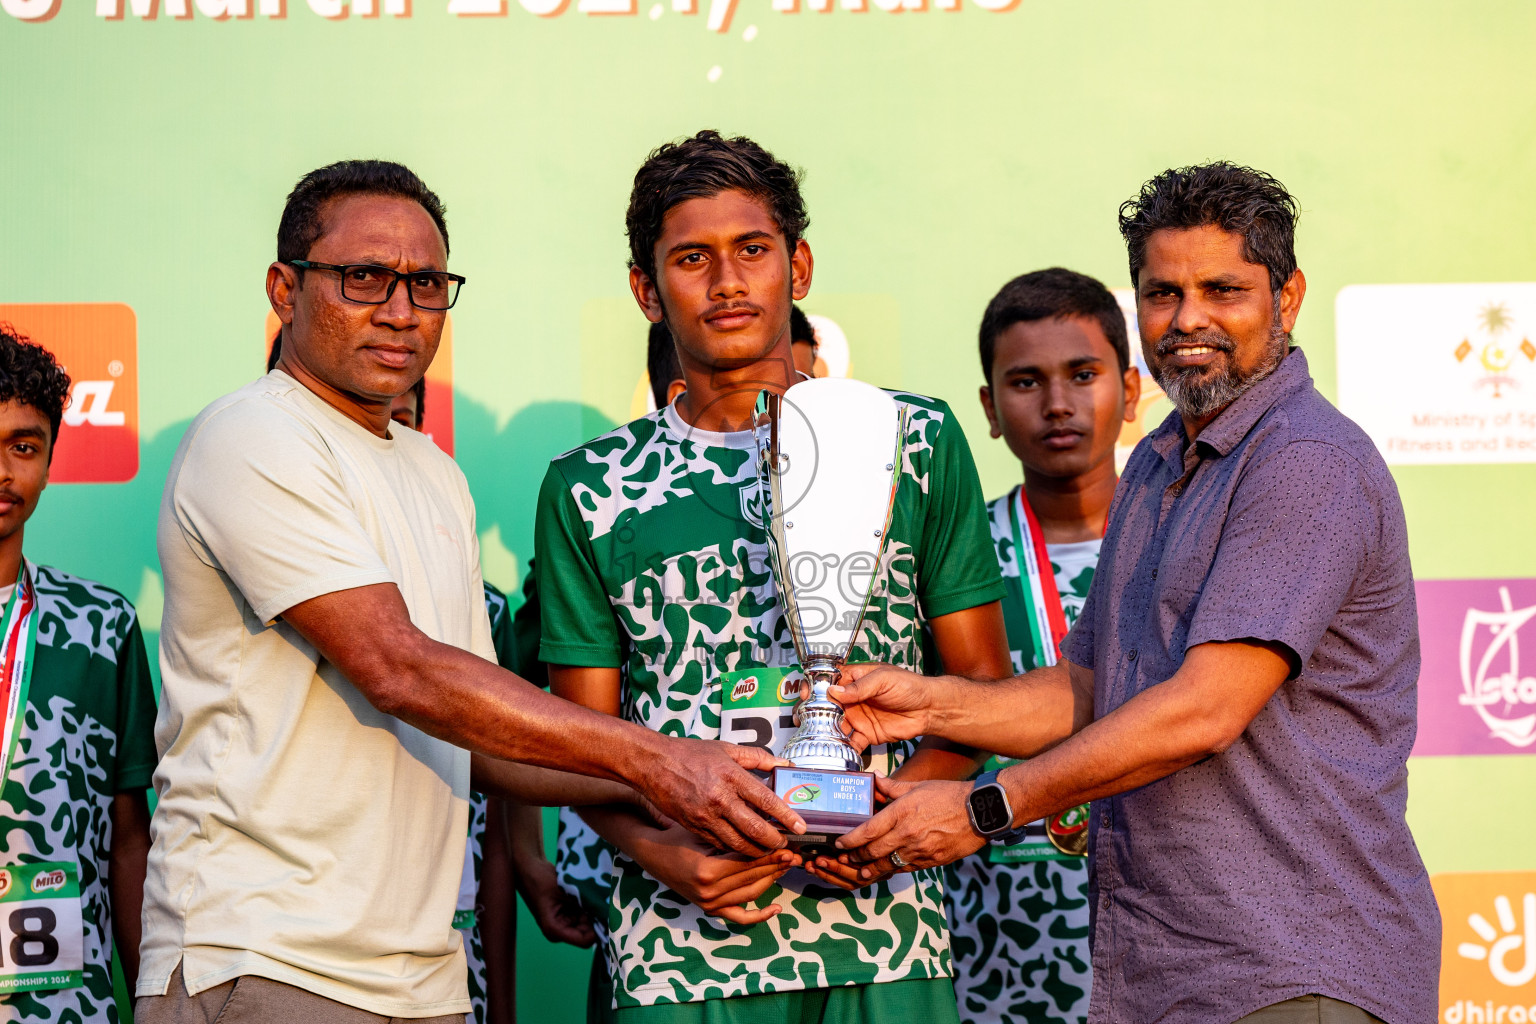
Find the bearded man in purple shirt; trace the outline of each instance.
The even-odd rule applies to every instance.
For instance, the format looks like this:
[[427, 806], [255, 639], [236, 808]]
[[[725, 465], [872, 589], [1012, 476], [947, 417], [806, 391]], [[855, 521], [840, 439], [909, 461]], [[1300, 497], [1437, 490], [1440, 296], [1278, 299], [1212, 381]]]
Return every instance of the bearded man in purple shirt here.
[[1428, 877], [1406, 823], [1407, 759], [1416, 730], [1417, 622], [1404, 516], [1393, 480], [1369, 437], [1316, 392], [1303, 354], [1289, 339], [1307, 288], [1294, 254], [1295, 201], [1275, 179], [1253, 169], [1218, 163], [1163, 172], [1121, 208], [1144, 356], [1176, 409], [1134, 452], [1114, 498], [1095, 581], [1058, 664], [1000, 684], [918, 677], [889, 667], [853, 667], [832, 695], [844, 703], [858, 743], [931, 735], [1028, 760], [977, 782], [880, 783], [893, 803], [843, 841], [851, 860], [918, 868], [950, 862], [1019, 826], [1091, 800], [1090, 891], [1094, 921], [1091, 1021], [1118, 1024], [1417, 1024], [1435, 1020], [1440, 921]]

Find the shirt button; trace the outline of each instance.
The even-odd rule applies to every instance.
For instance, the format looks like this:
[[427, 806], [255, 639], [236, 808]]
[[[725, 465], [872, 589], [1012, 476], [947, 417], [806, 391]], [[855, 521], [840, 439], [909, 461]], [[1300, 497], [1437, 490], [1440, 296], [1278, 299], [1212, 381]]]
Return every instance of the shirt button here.
[[1152, 578], [1155, 579], [1158, 577], [1158, 570], [1154, 569], [1151, 574]]
[[1136, 649], [1133, 649], [1128, 652], [1128, 657], [1127, 655], [1129, 661], [1134, 661], [1138, 658], [1138, 653]]

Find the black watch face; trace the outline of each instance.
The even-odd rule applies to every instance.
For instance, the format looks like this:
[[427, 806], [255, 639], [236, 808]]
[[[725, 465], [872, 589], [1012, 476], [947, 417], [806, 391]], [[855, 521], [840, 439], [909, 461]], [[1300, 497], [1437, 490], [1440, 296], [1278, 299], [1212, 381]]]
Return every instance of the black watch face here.
[[1010, 828], [1012, 823], [1004, 796], [999, 786], [993, 784], [973, 790], [969, 799], [974, 821], [979, 831], [986, 834], [995, 833]]

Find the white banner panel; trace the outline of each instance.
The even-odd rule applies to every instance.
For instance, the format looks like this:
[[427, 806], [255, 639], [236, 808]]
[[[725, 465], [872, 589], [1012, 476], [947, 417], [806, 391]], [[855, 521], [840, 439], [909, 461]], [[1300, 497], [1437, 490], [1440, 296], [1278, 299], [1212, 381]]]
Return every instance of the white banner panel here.
[[1335, 303], [1339, 407], [1369, 433], [1389, 464], [1424, 464], [1536, 462], [1536, 283], [1353, 285], [1341, 290]]

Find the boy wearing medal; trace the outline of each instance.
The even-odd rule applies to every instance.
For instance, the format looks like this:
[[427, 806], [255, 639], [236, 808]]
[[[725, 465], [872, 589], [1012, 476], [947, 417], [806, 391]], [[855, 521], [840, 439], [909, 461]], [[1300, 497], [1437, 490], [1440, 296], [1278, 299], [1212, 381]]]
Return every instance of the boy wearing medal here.
[[153, 732], [156, 710], [145, 649], [134, 608], [123, 596], [97, 583], [24, 560], [23, 530], [48, 482], [48, 470], [69, 392], [70, 378], [47, 351], [0, 323], [0, 578], [4, 619], [0, 634], [0, 705], [4, 708], [3, 789], [0, 793], [0, 995], [0, 1021], [105, 1023], [118, 1021], [110, 965], [115, 944], [131, 992], [138, 974], [141, 899], [150, 838], [146, 791], [157, 761]]
[[[1010, 280], [988, 305], [980, 327], [980, 354], [985, 380], [979, 394], [994, 438], [1002, 438], [1023, 466], [1023, 484], [988, 504], [991, 533], [1007, 592], [1002, 605], [1015, 673], [1057, 662], [1059, 645], [1086, 600], [1116, 483], [1115, 446], [1121, 423], [1132, 415], [1140, 392], [1139, 373], [1131, 363], [1125, 321], [1113, 295], [1096, 279], [1055, 267]], [[1087, 806], [1027, 826], [1011, 843], [996, 842], [944, 869], [959, 1015], [965, 1024], [1052, 1019], [1074, 1021], [1086, 1018], [1090, 985], [1086, 854]], [[1013, 762], [993, 757], [984, 768], [992, 773]]]

